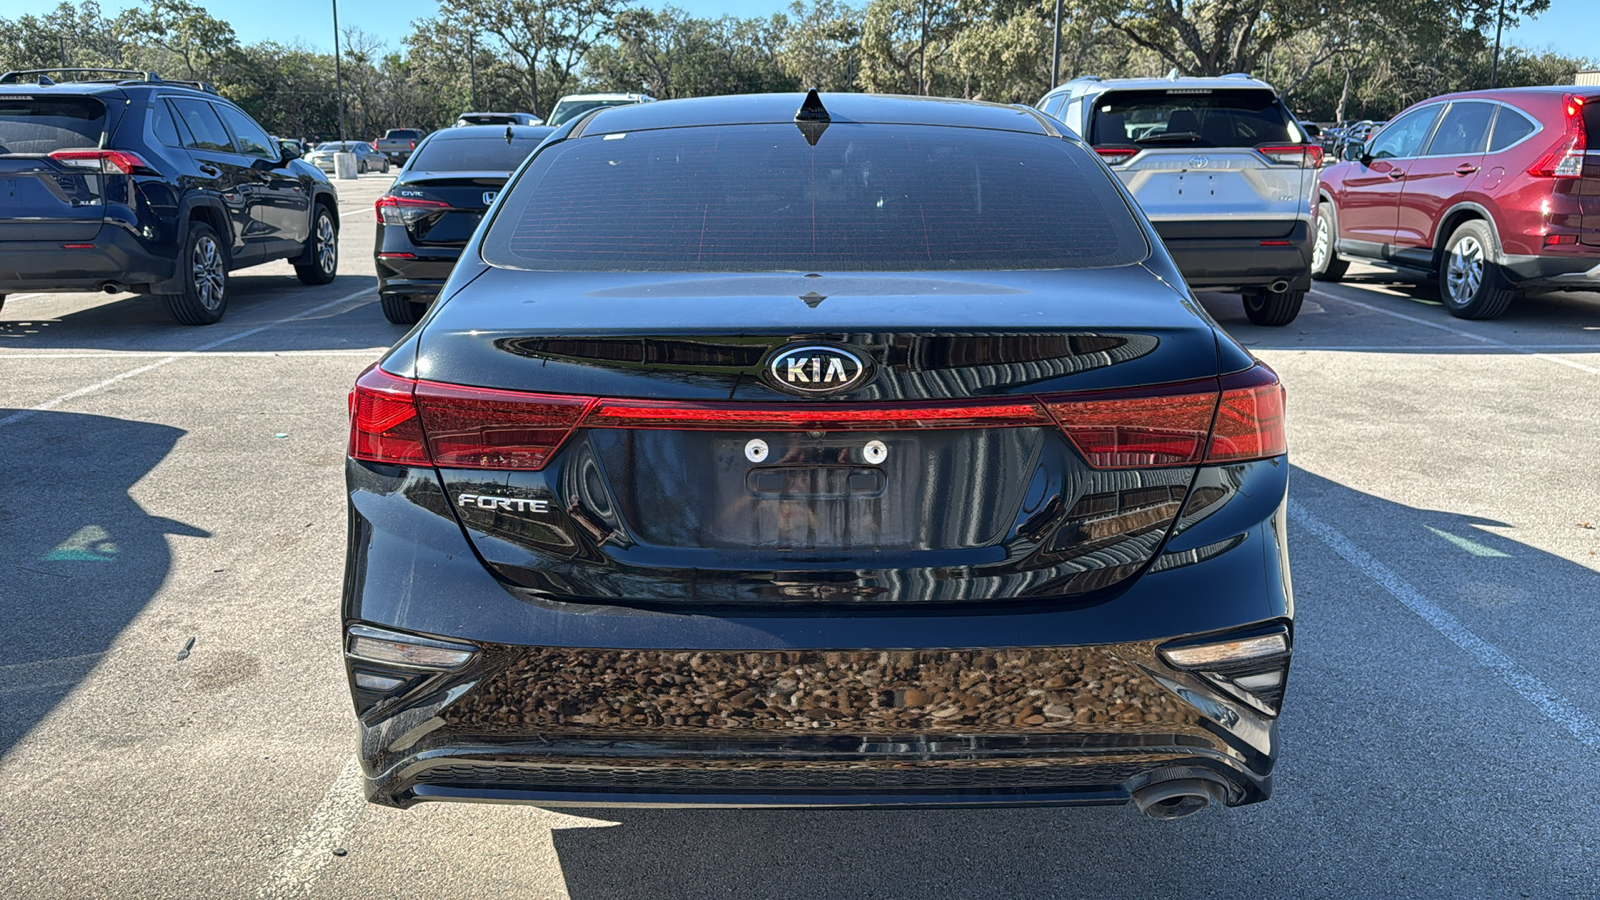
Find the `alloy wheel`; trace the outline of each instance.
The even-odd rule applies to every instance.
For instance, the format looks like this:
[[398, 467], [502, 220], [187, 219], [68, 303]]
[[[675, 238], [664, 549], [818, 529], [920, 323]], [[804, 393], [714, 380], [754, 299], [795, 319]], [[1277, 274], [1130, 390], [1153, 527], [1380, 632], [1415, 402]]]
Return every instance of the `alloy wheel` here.
[[192, 278], [197, 298], [206, 310], [217, 310], [222, 302], [225, 283], [225, 268], [222, 255], [216, 241], [208, 235], [202, 235], [195, 243], [191, 257]]
[[1446, 289], [1450, 300], [1459, 305], [1466, 305], [1476, 296], [1483, 282], [1485, 267], [1483, 246], [1474, 236], [1464, 236], [1452, 249], [1446, 267]]
[[1317, 228], [1313, 250], [1312, 271], [1321, 272], [1325, 269], [1329, 255], [1331, 242], [1330, 231], [1326, 217], [1319, 216], [1317, 222]]
[[324, 273], [331, 276], [334, 272], [337, 264], [337, 252], [336, 233], [330, 217], [325, 213], [318, 217], [316, 240], [316, 258], [319, 266]]

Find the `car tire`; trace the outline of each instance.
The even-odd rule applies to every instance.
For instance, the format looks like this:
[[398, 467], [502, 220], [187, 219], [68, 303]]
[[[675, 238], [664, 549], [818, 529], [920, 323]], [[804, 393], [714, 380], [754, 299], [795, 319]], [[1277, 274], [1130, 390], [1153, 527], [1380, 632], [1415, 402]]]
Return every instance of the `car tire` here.
[[1337, 226], [1333, 204], [1329, 202], [1321, 202], [1318, 207], [1317, 227], [1313, 242], [1312, 263], [1312, 277], [1318, 281], [1336, 282], [1342, 279], [1349, 267], [1349, 262], [1338, 255], [1335, 245]]
[[428, 309], [428, 303], [412, 301], [407, 295], [397, 294], [381, 294], [380, 303], [386, 319], [393, 324], [406, 325], [413, 325], [419, 322]]
[[357, 173], [359, 175], [367, 173], [367, 164], [365, 160], [358, 160]]
[[1246, 315], [1253, 324], [1264, 326], [1279, 327], [1287, 325], [1297, 317], [1303, 303], [1306, 291], [1293, 291], [1275, 292], [1263, 288], [1243, 294], [1243, 298]]
[[1503, 314], [1518, 293], [1508, 280], [1501, 266], [1492, 261], [1493, 236], [1487, 223], [1481, 220], [1468, 220], [1456, 229], [1446, 244], [1437, 279], [1440, 300], [1452, 316], [1468, 319], [1491, 319]]
[[312, 228], [305, 251], [294, 263], [295, 272], [301, 283], [314, 286], [327, 284], [333, 281], [337, 275], [338, 255], [338, 225], [327, 205], [319, 202], [315, 207]]
[[162, 299], [173, 318], [184, 325], [212, 325], [223, 317], [228, 300], [229, 264], [226, 250], [216, 231], [206, 224], [196, 221], [189, 224], [179, 261], [182, 289], [179, 293], [162, 295]]

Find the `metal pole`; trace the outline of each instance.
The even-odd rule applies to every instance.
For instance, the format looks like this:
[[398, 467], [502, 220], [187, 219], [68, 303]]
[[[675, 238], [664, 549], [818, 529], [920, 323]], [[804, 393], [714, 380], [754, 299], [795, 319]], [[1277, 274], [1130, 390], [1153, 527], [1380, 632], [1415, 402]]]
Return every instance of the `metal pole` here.
[[479, 109], [477, 98], [478, 83], [477, 79], [475, 45], [475, 32], [469, 32], [468, 41], [471, 93], [471, 107], [474, 111]]
[[1497, 27], [1493, 55], [1490, 86], [1491, 90], [1497, 86], [1498, 62], [1501, 50], [1501, 36], [1504, 18], [1504, 0], [1500, 0], [1498, 7]]
[[339, 138], [342, 143], [346, 140], [346, 126], [345, 99], [342, 84], [342, 64], [339, 40], [339, 30], [337, 12], [337, 0], [331, 0], [333, 13], [336, 73], [336, 89], [338, 96], [339, 124]]
[[1059, 67], [1061, 51], [1061, 24], [1063, 0], [1056, 0], [1055, 6], [1053, 54], [1050, 85], [1052, 89], [1060, 83]]
[[922, 13], [921, 46], [919, 53], [919, 79], [918, 94], [925, 96], [927, 92], [926, 65], [928, 18], [928, 7], [927, 0], [921, 4]]
[[63, 69], [68, 68], [67, 57], [64, 34], [58, 34], [58, 39], [60, 47], [60, 51], [61, 65]]

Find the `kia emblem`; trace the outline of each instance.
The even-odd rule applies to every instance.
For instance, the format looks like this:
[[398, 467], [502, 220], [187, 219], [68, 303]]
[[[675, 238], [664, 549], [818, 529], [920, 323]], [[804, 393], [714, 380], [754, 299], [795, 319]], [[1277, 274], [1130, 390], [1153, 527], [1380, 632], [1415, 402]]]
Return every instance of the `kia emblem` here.
[[806, 344], [786, 347], [775, 353], [769, 360], [765, 368], [767, 378], [773, 386], [786, 391], [803, 395], [815, 395], [844, 392], [857, 387], [866, 382], [871, 374], [869, 366], [862, 356], [841, 347], [819, 344]]

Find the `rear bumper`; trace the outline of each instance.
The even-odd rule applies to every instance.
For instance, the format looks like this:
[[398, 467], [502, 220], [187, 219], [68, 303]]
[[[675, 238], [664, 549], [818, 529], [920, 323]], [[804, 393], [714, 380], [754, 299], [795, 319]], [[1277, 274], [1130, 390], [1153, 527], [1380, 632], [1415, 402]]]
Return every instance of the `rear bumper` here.
[[625, 805], [766, 807], [1051, 805], [1119, 803], [1151, 781], [1201, 777], [1220, 785], [1229, 806], [1267, 799], [1276, 744], [1275, 720], [1193, 675], [1165, 667], [1150, 641], [1118, 645], [947, 651], [646, 651], [486, 646], [484, 663], [428, 689], [429, 701], [364, 718], [361, 744], [369, 800], [402, 807], [429, 800], [523, 802], [551, 806]]
[[108, 281], [131, 290], [148, 290], [151, 285], [169, 280], [174, 276], [174, 259], [151, 254], [130, 232], [113, 225], [104, 225], [92, 241], [71, 242], [94, 245], [88, 248], [66, 249], [61, 241], [0, 241], [0, 294], [27, 291], [50, 292], [99, 291]]
[[[1119, 803], [1150, 782], [1199, 777], [1215, 784], [1229, 806], [1267, 799], [1277, 752], [1276, 718], [1203, 676], [1169, 667], [1156, 650], [1168, 639], [1293, 620], [1282, 507], [1288, 465], [1282, 458], [1216, 469], [1223, 480], [1248, 488], [1167, 542], [1153, 569], [1095, 603], [993, 610], [976, 603], [960, 610], [913, 608], [880, 613], [674, 614], [543, 599], [495, 581], [470, 549], [439, 497], [434, 472], [351, 464], [351, 545], [346, 567], [344, 620], [472, 644], [478, 653], [459, 670], [434, 674], [398, 672], [348, 657], [368, 799], [400, 808], [431, 800], [529, 803], [546, 806], [749, 806], [782, 807], [1054, 805]], [[356, 673], [400, 678], [405, 684], [379, 693], [356, 686]]]
[[[412, 242], [403, 227], [380, 224], [376, 232], [374, 258], [380, 294], [409, 296], [413, 301], [429, 301], [438, 295], [460, 257], [460, 248], [442, 248], [421, 246]], [[386, 256], [386, 252], [409, 254], [411, 258]]]
[[1291, 290], [1308, 290], [1310, 286], [1310, 264], [1312, 252], [1312, 233], [1308, 222], [1299, 220], [1288, 235], [1252, 237], [1198, 238], [1168, 238], [1163, 241], [1190, 287], [1200, 289], [1229, 289], [1262, 287], [1280, 280], [1289, 281]]
[[1583, 290], [1600, 291], [1600, 255], [1582, 256], [1564, 255], [1507, 255], [1503, 266], [1521, 286], [1553, 288], [1565, 290]]

